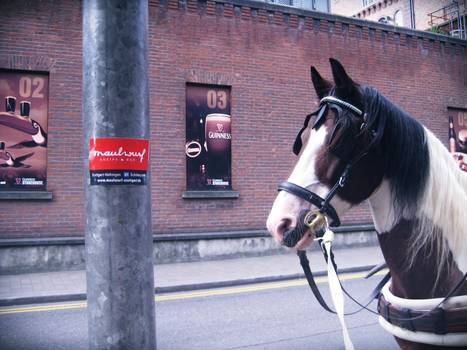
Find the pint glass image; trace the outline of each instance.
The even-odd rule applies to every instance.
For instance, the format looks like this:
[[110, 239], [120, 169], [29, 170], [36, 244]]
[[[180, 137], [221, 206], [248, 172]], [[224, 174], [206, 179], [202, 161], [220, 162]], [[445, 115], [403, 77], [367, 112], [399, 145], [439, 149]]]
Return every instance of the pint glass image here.
[[226, 114], [214, 113], [206, 116], [205, 129], [205, 145], [207, 153], [207, 160], [208, 184], [213, 185], [228, 186], [230, 177], [231, 153], [231, 120], [230, 116]]
[[16, 98], [12, 96], [7, 96], [5, 99], [5, 108], [6, 112], [10, 112], [14, 113], [16, 108]]
[[29, 101], [21, 101], [20, 104], [20, 115], [24, 117], [29, 117], [30, 114], [31, 104]]

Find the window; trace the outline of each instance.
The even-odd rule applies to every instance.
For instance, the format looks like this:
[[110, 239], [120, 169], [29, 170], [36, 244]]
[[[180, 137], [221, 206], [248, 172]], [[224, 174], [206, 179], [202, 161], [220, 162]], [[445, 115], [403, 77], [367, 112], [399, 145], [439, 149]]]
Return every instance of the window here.
[[394, 14], [394, 24], [397, 26], [403, 26], [403, 19], [402, 12], [399, 10], [397, 10]]
[[363, 7], [366, 7], [376, 2], [376, 0], [363, 0]]
[[313, 10], [323, 12], [330, 12], [329, 0], [264, 0], [265, 2], [279, 5], [292, 6], [290, 7], [300, 8], [308, 10]]

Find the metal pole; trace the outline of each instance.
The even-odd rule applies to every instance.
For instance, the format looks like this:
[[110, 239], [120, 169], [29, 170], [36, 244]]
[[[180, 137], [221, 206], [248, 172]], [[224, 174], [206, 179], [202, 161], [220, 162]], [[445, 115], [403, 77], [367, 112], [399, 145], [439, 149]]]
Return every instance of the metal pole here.
[[144, 185], [91, 185], [88, 163], [90, 139], [103, 137], [149, 139], [148, 68], [148, 0], [129, 1], [125, 0], [83, 0], [83, 119], [85, 155], [85, 219], [89, 349], [155, 349], [155, 323], [150, 194], [150, 180]]
[[409, 13], [410, 17], [411, 29], [416, 29], [415, 15], [414, 0], [409, 0]]

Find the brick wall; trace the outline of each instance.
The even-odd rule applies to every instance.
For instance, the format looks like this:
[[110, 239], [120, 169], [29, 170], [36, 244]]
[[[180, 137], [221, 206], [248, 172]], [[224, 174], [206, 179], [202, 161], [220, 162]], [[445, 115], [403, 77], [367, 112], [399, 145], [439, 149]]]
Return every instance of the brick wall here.
[[[329, 57], [338, 58], [357, 81], [371, 84], [431, 128], [444, 142], [447, 131], [446, 106], [466, 106], [467, 97], [466, 88], [465, 43], [414, 32], [381, 30], [381, 26], [356, 20], [337, 19], [327, 15], [239, 0], [230, 2], [168, 0], [161, 2], [150, 2], [149, 40], [150, 50], [150, 87], [153, 224], [154, 232], [189, 232], [264, 228], [267, 215], [276, 194], [276, 183], [288, 176], [295, 160], [290, 150], [294, 137], [306, 114], [316, 106], [317, 102], [309, 77], [309, 67], [314, 64], [324, 76], [330, 77]], [[0, 201], [1, 237], [20, 236], [79, 235], [83, 232], [83, 204], [81, 106], [81, 3], [71, 0], [58, 2], [45, 0], [40, 2], [23, 1], [1, 2], [0, 7], [0, 68], [50, 71], [50, 98], [48, 166], [48, 189], [54, 193], [53, 202]], [[230, 85], [232, 89], [232, 155], [233, 187], [240, 192], [240, 199], [194, 200], [181, 199], [185, 186], [185, 86], [187, 82]], [[344, 224], [370, 222], [370, 216], [365, 204], [345, 215]]]

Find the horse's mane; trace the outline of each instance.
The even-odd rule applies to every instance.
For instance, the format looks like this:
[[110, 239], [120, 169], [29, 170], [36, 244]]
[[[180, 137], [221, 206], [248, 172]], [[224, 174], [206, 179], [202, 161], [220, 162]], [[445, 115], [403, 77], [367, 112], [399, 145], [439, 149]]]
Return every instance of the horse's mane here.
[[[459, 257], [467, 241], [467, 216], [464, 211], [467, 206], [467, 173], [462, 172], [444, 145], [427, 129], [420, 123], [387, 99], [375, 89], [370, 87], [362, 87], [361, 89], [365, 103], [365, 110], [368, 114], [369, 124], [377, 133], [375, 145], [382, 152], [381, 156], [385, 158], [385, 176], [389, 181], [394, 202], [395, 222], [403, 218], [413, 219], [417, 222], [418, 228], [414, 230], [412, 238], [413, 258], [423, 248], [438, 247], [439, 269], [446, 260], [450, 249], [455, 257]], [[458, 266], [465, 271], [467, 266]]]
[[418, 203], [424, 191], [429, 175], [430, 160], [426, 136], [422, 125], [408, 114], [392, 103], [376, 90], [370, 87], [363, 87], [363, 92], [365, 104], [365, 110], [369, 118], [368, 122], [371, 129], [376, 130], [376, 138], [374, 142], [385, 162], [384, 174], [389, 181], [395, 205], [395, 217], [399, 218], [403, 216], [410, 217], [416, 213]]
[[420, 202], [418, 213], [420, 220], [419, 229], [414, 236], [414, 242], [420, 247], [426, 244], [438, 243], [440, 261], [446, 261], [450, 250], [457, 259], [458, 267], [466, 273], [467, 267], [467, 217], [466, 213], [467, 203], [467, 173], [460, 170], [456, 162], [443, 144], [429, 130], [425, 129], [428, 140], [430, 163], [430, 171], [423, 197]]

